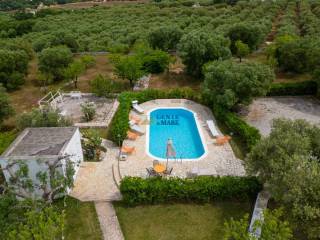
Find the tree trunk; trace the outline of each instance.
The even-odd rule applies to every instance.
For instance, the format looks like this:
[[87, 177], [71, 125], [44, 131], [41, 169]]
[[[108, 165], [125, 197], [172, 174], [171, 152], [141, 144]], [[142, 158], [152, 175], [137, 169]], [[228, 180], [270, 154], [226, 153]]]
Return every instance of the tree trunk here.
[[77, 88], [78, 75], [77, 77], [76, 75], [74, 82], [74, 87]]
[[239, 57], [240, 64], [242, 61], [242, 57]]
[[132, 88], [133, 91], [134, 88], [134, 84], [133, 80], [129, 79], [131, 88]]

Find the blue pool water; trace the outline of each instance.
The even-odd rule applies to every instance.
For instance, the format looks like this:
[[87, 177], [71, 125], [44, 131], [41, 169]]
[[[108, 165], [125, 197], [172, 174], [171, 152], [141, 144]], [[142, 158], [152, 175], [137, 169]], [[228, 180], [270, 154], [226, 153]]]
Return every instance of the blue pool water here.
[[169, 138], [172, 139], [173, 145], [178, 159], [196, 159], [202, 156], [205, 152], [205, 150], [195, 121], [194, 114], [190, 111], [180, 108], [168, 108], [164, 109], [159, 109], [153, 110], [150, 114], [149, 143], [149, 153], [158, 158], [166, 159], [166, 151], [167, 141]]

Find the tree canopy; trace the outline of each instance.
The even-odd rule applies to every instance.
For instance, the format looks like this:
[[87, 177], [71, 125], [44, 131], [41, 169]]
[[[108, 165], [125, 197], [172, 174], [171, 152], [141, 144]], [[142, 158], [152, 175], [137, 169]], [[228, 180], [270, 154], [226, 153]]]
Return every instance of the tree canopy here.
[[238, 103], [246, 104], [250, 103], [253, 97], [262, 96], [266, 95], [275, 76], [272, 70], [266, 65], [255, 63], [246, 63], [238, 64], [231, 61], [214, 61], [205, 65], [204, 70], [205, 80], [204, 78], [203, 91], [204, 95], [215, 103], [220, 105], [229, 109]]
[[186, 66], [188, 73], [197, 76], [201, 75], [202, 66], [209, 61], [216, 60], [222, 60], [227, 59], [231, 57], [231, 53], [229, 47], [230, 42], [222, 36], [216, 35], [201, 31], [192, 31], [181, 38], [178, 48], [179, 54], [181, 57], [183, 62]]
[[73, 60], [72, 55], [72, 54], [69, 48], [65, 46], [56, 46], [58, 47], [47, 48], [42, 51], [39, 55], [39, 69], [42, 73], [46, 74], [50, 74], [52, 75], [54, 80], [59, 80], [63, 79], [64, 75], [64, 71], [72, 61]]
[[181, 38], [183, 34], [182, 30], [178, 27], [174, 25], [170, 25], [168, 26], [164, 26], [154, 29], [150, 31], [147, 38], [149, 43], [152, 48], [157, 48], [166, 51], [171, 50], [175, 50], [177, 46], [177, 45]]
[[0, 127], [3, 121], [3, 120], [10, 116], [13, 112], [13, 108], [12, 108], [10, 103], [8, 94], [6, 93], [5, 88], [2, 87], [0, 83]]
[[312, 125], [303, 120], [291, 121], [293, 120], [278, 119], [273, 122], [271, 134], [256, 145], [246, 159], [246, 168], [250, 174], [257, 175], [269, 190], [273, 197], [277, 200], [283, 203], [287, 211], [291, 213], [298, 227], [303, 229], [310, 239], [316, 239], [320, 233], [319, 220], [320, 222], [320, 184], [320, 128]]

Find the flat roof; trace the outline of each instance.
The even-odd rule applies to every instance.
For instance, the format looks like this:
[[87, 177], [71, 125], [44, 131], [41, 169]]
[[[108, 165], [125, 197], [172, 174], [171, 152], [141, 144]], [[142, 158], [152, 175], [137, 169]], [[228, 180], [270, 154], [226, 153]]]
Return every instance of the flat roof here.
[[74, 134], [78, 127], [43, 127], [41, 128], [28, 128], [23, 131], [15, 140], [3, 154], [2, 157], [25, 156], [51, 156], [58, 155], [64, 147], [70, 140]]

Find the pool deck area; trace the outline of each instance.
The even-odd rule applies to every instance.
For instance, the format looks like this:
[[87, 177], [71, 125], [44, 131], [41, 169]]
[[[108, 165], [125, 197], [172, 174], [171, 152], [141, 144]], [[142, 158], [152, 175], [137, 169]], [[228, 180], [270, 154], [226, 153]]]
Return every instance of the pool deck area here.
[[[168, 166], [173, 168], [171, 176], [182, 177], [187, 177], [193, 169], [197, 169], [200, 171], [205, 171], [206, 174], [211, 175], [218, 175], [223, 176], [227, 175], [238, 176], [242, 176], [246, 174], [241, 160], [236, 158], [231, 147], [228, 143], [222, 146], [215, 145], [215, 141], [206, 125], [206, 120], [215, 120], [213, 115], [210, 109], [202, 105], [189, 100], [181, 99], [158, 99], [139, 104], [145, 110], [145, 114], [139, 114], [133, 110], [129, 113], [142, 119], [140, 126], [146, 133], [135, 140], [126, 140], [123, 142], [123, 146], [133, 146], [136, 150], [133, 154], [129, 155], [126, 161], [120, 161], [119, 165], [121, 176], [133, 176], [146, 177], [147, 173], [146, 168], [149, 168], [153, 166], [153, 158], [148, 155], [146, 145], [147, 138], [148, 112], [156, 108], [171, 108], [175, 107], [180, 108], [185, 108], [195, 113], [196, 113], [196, 120], [198, 123], [199, 131], [202, 132], [202, 139], [206, 149], [207, 149], [207, 154], [199, 160], [184, 161], [176, 160], [169, 160]], [[166, 161], [159, 161], [165, 164], [166, 164]]]

